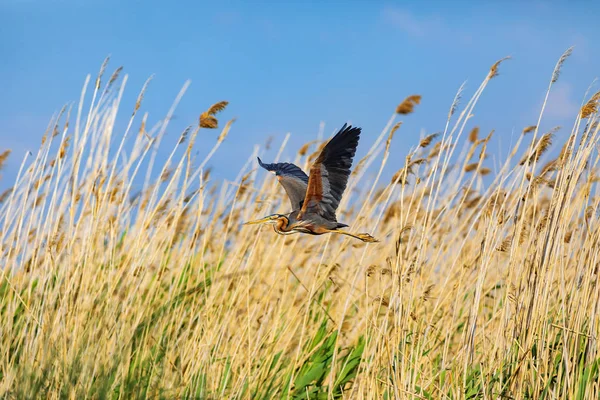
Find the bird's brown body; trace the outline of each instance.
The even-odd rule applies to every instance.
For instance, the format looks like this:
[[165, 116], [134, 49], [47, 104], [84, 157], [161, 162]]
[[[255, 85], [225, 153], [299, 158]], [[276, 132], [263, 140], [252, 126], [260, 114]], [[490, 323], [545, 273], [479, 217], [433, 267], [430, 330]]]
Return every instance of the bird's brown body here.
[[320, 224], [316, 221], [308, 220], [298, 220], [298, 211], [293, 211], [287, 215], [276, 215], [279, 217], [275, 220], [274, 229], [276, 233], [283, 234], [289, 234], [297, 232], [308, 233], [308, 234], [319, 235], [331, 232], [332, 229], [336, 229], [345, 226], [344, 224], [334, 223], [324, 220]]
[[275, 174], [288, 195], [293, 210], [286, 215], [274, 214], [258, 220], [248, 222], [247, 224], [255, 224], [268, 223], [272, 224], [276, 233], [284, 235], [296, 233], [305, 233], [315, 235], [321, 235], [327, 233], [337, 233], [347, 235], [366, 242], [376, 242], [377, 240], [367, 233], [355, 234], [339, 229], [348, 226], [337, 221], [335, 214], [348, 180], [361, 129], [345, 126], [329, 141], [315, 161], [308, 176], [296, 165], [288, 163], [263, 164], [259, 157], [258, 161], [261, 166]]

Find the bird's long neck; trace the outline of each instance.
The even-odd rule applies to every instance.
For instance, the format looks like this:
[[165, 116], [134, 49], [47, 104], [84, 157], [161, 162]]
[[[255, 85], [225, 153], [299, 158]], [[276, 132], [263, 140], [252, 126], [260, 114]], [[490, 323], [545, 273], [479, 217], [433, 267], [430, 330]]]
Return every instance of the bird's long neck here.
[[295, 233], [290, 229], [289, 225], [289, 221], [288, 217], [284, 216], [280, 216], [282, 217], [278, 218], [276, 223], [274, 226], [275, 233], [276, 232], [280, 234], [288, 234]]

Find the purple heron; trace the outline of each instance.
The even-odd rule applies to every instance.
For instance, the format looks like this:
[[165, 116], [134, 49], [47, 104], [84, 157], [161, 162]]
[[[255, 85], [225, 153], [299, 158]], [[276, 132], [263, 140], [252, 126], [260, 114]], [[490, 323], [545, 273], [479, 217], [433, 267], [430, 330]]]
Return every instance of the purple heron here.
[[361, 128], [344, 125], [338, 132], [324, 147], [311, 167], [309, 176], [294, 164], [285, 162], [268, 164], [264, 163], [258, 158], [258, 165], [275, 174], [279, 182], [285, 190], [290, 200], [292, 211], [287, 214], [273, 214], [258, 220], [248, 222], [244, 224], [260, 224], [267, 223], [272, 224], [276, 233], [284, 235], [299, 233], [318, 235], [329, 233], [344, 234], [365, 242], [378, 242], [375, 238], [367, 233], [352, 233], [341, 229], [349, 225], [337, 222], [336, 211], [346, 187], [361, 132]]

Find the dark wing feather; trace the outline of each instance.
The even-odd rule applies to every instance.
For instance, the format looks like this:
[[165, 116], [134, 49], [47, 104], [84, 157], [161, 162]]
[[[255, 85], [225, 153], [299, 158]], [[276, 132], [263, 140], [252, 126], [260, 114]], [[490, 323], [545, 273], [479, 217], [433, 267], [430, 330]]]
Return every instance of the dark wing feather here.
[[257, 156], [259, 165], [269, 171], [274, 173], [285, 190], [290, 200], [293, 211], [300, 209], [305, 198], [309, 178], [297, 165], [290, 163], [277, 163], [267, 164], [262, 162]]
[[330, 221], [336, 221], [335, 214], [345, 190], [361, 132], [361, 128], [344, 125], [338, 133], [329, 141], [311, 167], [306, 196], [300, 214], [300, 218], [307, 212], [314, 212]]

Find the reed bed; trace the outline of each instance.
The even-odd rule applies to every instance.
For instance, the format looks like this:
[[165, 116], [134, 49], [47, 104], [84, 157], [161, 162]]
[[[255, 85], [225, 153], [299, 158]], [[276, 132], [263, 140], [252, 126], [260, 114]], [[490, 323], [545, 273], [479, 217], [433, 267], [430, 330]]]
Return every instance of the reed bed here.
[[[4, 398], [123, 398], [464, 399], [487, 398], [536, 399], [591, 399], [600, 397], [598, 340], [600, 303], [598, 205], [599, 94], [588, 94], [563, 144], [556, 141], [556, 131], [539, 131], [544, 112], [523, 131], [505, 159], [494, 166], [488, 157], [488, 145], [494, 134], [477, 129], [473, 112], [487, 85], [499, 79], [500, 62], [494, 64], [470, 99], [462, 101], [462, 87], [449, 109], [447, 123], [438, 132], [422, 137], [406, 154], [391, 154], [390, 143], [403, 135], [400, 119], [419, 111], [420, 95], [409, 95], [394, 111], [378, 135], [364, 135], [360, 145], [371, 149], [355, 166], [339, 211], [339, 220], [350, 224], [353, 231], [370, 232], [382, 242], [370, 244], [339, 236], [277, 235], [268, 227], [240, 226], [245, 221], [287, 209], [288, 203], [275, 179], [255, 167], [256, 148], [234, 181], [212, 181], [207, 165], [235, 125], [219, 120], [228, 102], [217, 102], [181, 133], [167, 159], [158, 156], [170, 119], [188, 84], [184, 87], [167, 116], [152, 126], [143, 111], [145, 84], [131, 112], [121, 101], [127, 79], [119, 68], [109, 77], [104, 63], [96, 80], [87, 79], [79, 104], [55, 115], [43, 137], [39, 151], [25, 156], [14, 185], [0, 196], [0, 272], [0, 392]], [[306, 170], [324, 143], [310, 141], [291, 160]], [[549, 81], [549, 94], [570, 51], [561, 57]], [[123, 131], [115, 128], [117, 113], [131, 116]], [[196, 147], [210, 149], [205, 160], [196, 157]], [[391, 181], [383, 181], [384, 171], [396, 171]]]

